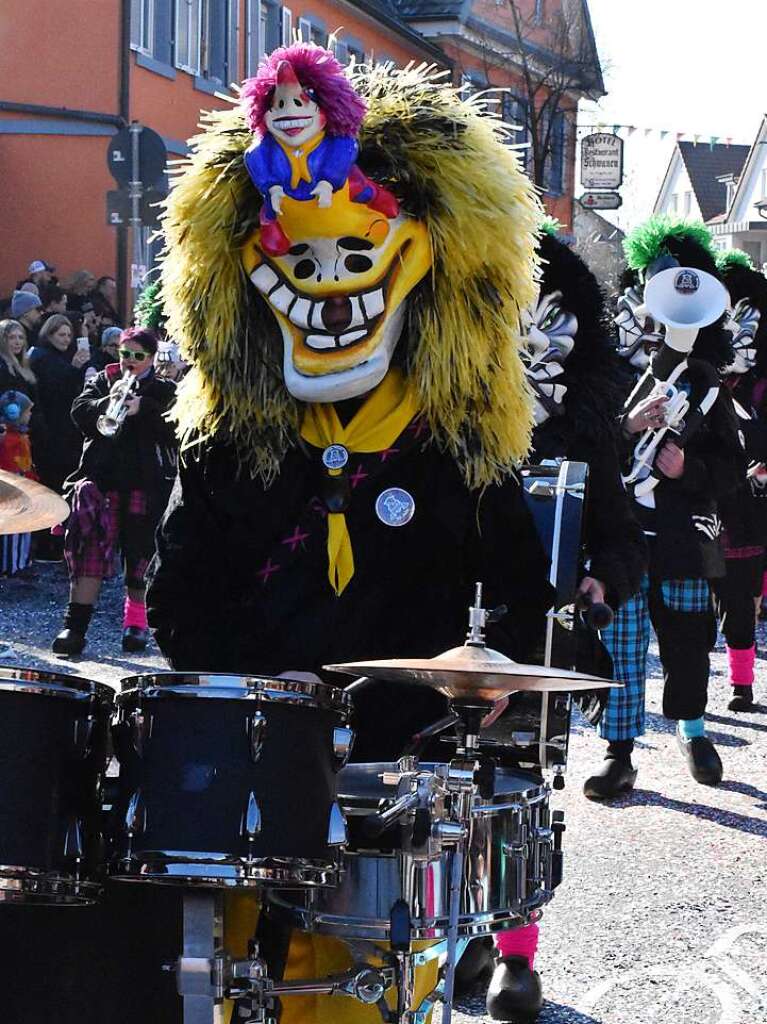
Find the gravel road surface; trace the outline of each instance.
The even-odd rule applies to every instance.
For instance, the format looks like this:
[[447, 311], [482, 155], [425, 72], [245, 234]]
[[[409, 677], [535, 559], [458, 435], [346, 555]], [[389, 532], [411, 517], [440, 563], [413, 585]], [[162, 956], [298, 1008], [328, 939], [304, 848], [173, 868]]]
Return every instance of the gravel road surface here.
[[[767, 671], [764, 653], [758, 659], [757, 695], [762, 702], [752, 714], [730, 713], [725, 658], [721, 645], [713, 658], [707, 731], [718, 747], [725, 766], [725, 781], [717, 788], [699, 786], [688, 776], [677, 749], [672, 726], [660, 714], [661, 680], [656, 658], [649, 688], [649, 731], [637, 747], [638, 786], [630, 796], [609, 805], [591, 803], [582, 797], [581, 782], [602, 759], [603, 746], [583, 720], [574, 722], [566, 790], [554, 794], [554, 805], [566, 810], [566, 876], [543, 920], [538, 962], [547, 998], [540, 1024], [767, 1024]], [[90, 631], [88, 648], [80, 661], [62, 662], [50, 653], [50, 643], [60, 627], [67, 589], [63, 566], [35, 564], [35, 578], [0, 580], [0, 639], [12, 642], [15, 656], [4, 663], [72, 672], [116, 684], [122, 675], [165, 667], [156, 648], [144, 656], [124, 655], [120, 648], [121, 589], [117, 580], [107, 583]], [[452, 1018], [458, 1024], [486, 1021], [482, 996], [465, 1001]], [[760, 625], [760, 644], [767, 651], [766, 631]]]

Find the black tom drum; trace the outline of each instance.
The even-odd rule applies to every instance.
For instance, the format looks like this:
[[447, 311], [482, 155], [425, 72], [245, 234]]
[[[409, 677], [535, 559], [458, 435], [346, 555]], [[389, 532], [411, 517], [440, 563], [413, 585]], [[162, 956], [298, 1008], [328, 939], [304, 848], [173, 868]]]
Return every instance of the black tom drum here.
[[114, 746], [120, 769], [113, 828], [112, 874], [121, 879], [143, 883], [219, 886], [329, 885], [337, 881], [339, 848], [346, 843], [345, 821], [336, 801], [336, 775], [349, 756], [353, 735], [348, 723], [352, 700], [342, 691], [318, 682], [241, 675], [165, 673], [124, 678], [113, 725]]
[[103, 878], [103, 843], [101, 831], [101, 787], [105, 768], [107, 731], [113, 698], [112, 688], [92, 680], [64, 674], [5, 666], [0, 669], [0, 902], [36, 904], [79, 905], [96, 902], [101, 893]]

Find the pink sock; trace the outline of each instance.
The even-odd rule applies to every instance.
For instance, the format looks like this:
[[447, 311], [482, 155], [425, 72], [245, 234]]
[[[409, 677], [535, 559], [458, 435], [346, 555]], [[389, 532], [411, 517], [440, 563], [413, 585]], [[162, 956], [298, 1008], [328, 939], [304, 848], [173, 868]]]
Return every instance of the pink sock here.
[[734, 686], [752, 686], [754, 679], [755, 646], [745, 649], [733, 649], [728, 646], [727, 650], [729, 666], [730, 683]]
[[125, 596], [123, 628], [135, 627], [147, 630], [148, 626], [146, 608], [145, 602], [132, 599], [130, 596]]
[[535, 922], [526, 926], [497, 933], [495, 937], [496, 948], [502, 957], [513, 956], [527, 957], [531, 971], [533, 968], [535, 955], [537, 950], [539, 937], [539, 924]]

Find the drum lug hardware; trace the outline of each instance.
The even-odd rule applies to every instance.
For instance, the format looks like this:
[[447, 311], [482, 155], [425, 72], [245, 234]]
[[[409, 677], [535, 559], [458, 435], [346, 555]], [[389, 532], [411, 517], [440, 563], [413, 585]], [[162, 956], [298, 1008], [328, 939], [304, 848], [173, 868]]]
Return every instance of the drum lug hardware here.
[[128, 720], [131, 733], [132, 743], [134, 750], [139, 757], [143, 757], [145, 750], [146, 742], [151, 738], [153, 722], [153, 715], [146, 715], [140, 708], [135, 710], [129, 715]]
[[96, 723], [96, 717], [89, 715], [83, 719], [76, 719], [74, 723], [74, 731], [73, 740], [75, 751], [75, 755], [78, 759], [85, 760], [91, 753], [92, 744]]
[[144, 805], [140, 790], [136, 790], [131, 797], [126, 811], [124, 821], [126, 831], [130, 837], [145, 830], [146, 824], [146, 814]]
[[354, 732], [349, 728], [345, 726], [336, 726], [333, 731], [333, 750], [338, 768], [342, 768], [347, 764], [351, 751], [354, 738]]
[[261, 812], [254, 793], [251, 791], [249, 795], [247, 807], [242, 819], [241, 834], [247, 837], [251, 844], [261, 831], [262, 825]]
[[448, 821], [440, 821], [435, 823], [432, 829], [432, 836], [437, 840], [444, 845], [454, 845], [460, 843], [467, 835], [467, 829], [460, 823]]
[[329, 821], [327, 841], [329, 846], [341, 846], [346, 844], [348, 838], [346, 821], [338, 803], [334, 801], [331, 807]]
[[251, 759], [254, 763], [258, 761], [262, 752], [266, 728], [266, 717], [260, 712], [256, 712], [252, 716], [248, 716], [246, 720], [246, 734], [248, 738]]

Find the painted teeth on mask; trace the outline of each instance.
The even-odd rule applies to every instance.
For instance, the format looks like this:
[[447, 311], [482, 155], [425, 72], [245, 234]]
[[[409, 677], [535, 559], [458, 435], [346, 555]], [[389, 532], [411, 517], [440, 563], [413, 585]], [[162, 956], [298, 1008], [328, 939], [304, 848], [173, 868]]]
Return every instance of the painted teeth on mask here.
[[367, 336], [367, 330], [359, 330], [345, 333], [339, 336], [312, 334], [306, 337], [305, 342], [307, 346], [312, 349], [322, 349], [343, 348]]
[[[324, 302], [314, 302], [302, 296], [297, 296], [285, 282], [266, 264], [262, 263], [251, 273], [250, 278], [255, 287], [264, 295], [272, 306], [287, 316], [292, 323], [303, 330], [314, 329], [322, 334], [311, 335], [305, 340], [309, 347], [322, 349], [335, 347], [335, 343], [327, 343], [325, 339], [334, 337], [327, 334], [323, 316]], [[346, 333], [339, 336], [339, 346], [343, 347], [365, 336], [366, 330], [349, 331], [348, 328], [364, 328], [367, 322], [384, 313], [385, 301], [383, 290], [379, 288], [369, 293], [349, 296], [352, 314]]]
[[279, 119], [274, 122], [274, 126], [280, 129], [288, 129], [298, 127], [304, 127], [311, 122], [311, 118], [305, 118], [285, 119]]

